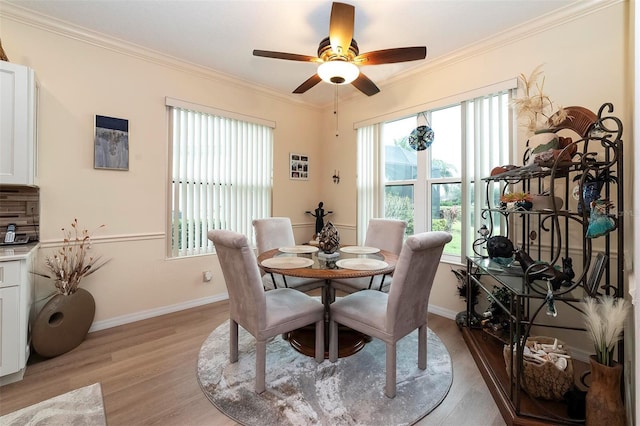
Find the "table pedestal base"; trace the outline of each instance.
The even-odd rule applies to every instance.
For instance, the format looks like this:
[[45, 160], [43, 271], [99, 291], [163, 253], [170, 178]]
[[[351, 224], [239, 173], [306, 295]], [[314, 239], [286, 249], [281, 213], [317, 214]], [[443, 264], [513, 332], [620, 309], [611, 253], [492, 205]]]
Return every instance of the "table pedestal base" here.
[[[338, 357], [346, 357], [354, 354], [364, 348], [365, 344], [371, 341], [371, 337], [346, 327], [339, 325], [338, 342]], [[289, 332], [287, 337], [292, 347], [297, 351], [303, 354], [311, 357], [315, 357], [315, 326], [313, 325]], [[329, 358], [328, 350], [329, 346], [328, 338], [325, 338], [325, 359]]]

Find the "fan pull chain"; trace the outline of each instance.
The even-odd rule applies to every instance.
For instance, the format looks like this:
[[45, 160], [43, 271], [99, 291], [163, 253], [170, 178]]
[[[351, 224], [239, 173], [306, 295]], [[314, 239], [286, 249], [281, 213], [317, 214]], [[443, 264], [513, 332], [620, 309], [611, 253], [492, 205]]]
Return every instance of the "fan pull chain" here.
[[335, 84], [334, 108], [335, 122], [336, 127], [335, 130], [335, 136], [337, 137], [339, 136], [338, 111], [338, 84]]

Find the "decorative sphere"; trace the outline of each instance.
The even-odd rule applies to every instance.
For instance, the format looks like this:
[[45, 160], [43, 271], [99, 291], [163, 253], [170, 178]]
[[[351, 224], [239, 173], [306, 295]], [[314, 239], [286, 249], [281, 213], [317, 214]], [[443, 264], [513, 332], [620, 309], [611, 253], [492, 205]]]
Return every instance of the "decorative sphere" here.
[[323, 228], [320, 234], [318, 246], [325, 253], [330, 254], [335, 252], [339, 247], [340, 238], [338, 230], [334, 226], [330, 220]]

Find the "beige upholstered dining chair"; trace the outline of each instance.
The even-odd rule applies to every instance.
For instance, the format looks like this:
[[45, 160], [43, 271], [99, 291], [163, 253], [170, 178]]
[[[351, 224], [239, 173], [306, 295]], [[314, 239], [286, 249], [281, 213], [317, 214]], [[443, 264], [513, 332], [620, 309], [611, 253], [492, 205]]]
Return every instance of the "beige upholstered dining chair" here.
[[256, 375], [255, 392], [262, 393], [265, 389], [266, 347], [267, 339], [315, 323], [315, 360], [320, 363], [324, 360], [324, 305], [317, 300], [299, 291], [283, 288], [267, 292], [263, 290], [260, 272], [254, 252], [249, 246], [246, 236], [235, 232], [224, 230], [210, 230], [207, 237], [213, 242], [223, 274], [229, 295], [230, 305], [230, 363], [238, 362], [238, 324], [253, 335], [256, 340]]
[[[252, 221], [256, 234], [256, 240], [258, 255], [273, 249], [283, 247], [290, 247], [296, 245], [291, 222], [289, 218], [285, 217], [270, 217], [272, 218], [256, 219]], [[323, 287], [325, 283], [321, 280], [289, 276], [285, 277], [281, 275], [267, 273], [262, 277], [263, 285], [266, 290], [270, 290], [276, 288], [291, 288], [305, 292], [317, 288]]]
[[[374, 218], [369, 220], [364, 245], [370, 247], [375, 247], [399, 255], [403, 245], [405, 231], [407, 225], [406, 221], [394, 219]], [[387, 275], [370, 277], [342, 279], [332, 280], [331, 284], [332, 290], [340, 290], [347, 293], [351, 293], [365, 289], [376, 289], [381, 291], [388, 292], [392, 281], [392, 277]]]
[[418, 328], [418, 368], [425, 370], [427, 363], [427, 312], [429, 297], [435, 275], [444, 247], [453, 238], [448, 232], [434, 231], [411, 235], [404, 244], [395, 269], [393, 283], [388, 294], [383, 292], [372, 290], [364, 290], [337, 299], [330, 307], [330, 335], [329, 358], [331, 362], [336, 362], [338, 354], [338, 323], [384, 341], [386, 345], [386, 376], [385, 395], [390, 398], [394, 398], [396, 394], [396, 342]]

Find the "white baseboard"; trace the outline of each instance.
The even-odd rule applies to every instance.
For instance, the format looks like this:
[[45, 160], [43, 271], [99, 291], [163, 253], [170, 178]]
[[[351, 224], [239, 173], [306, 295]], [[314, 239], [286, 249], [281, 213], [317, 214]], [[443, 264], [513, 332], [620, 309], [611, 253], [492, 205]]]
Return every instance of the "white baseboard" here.
[[[88, 332], [93, 332], [159, 316], [191, 308], [221, 301], [228, 300], [228, 293], [223, 293], [218, 295], [189, 301], [177, 304], [162, 307], [138, 312], [131, 314], [125, 315], [107, 320], [94, 322]], [[430, 304], [428, 308], [429, 312], [443, 317], [454, 321], [458, 313], [445, 308]], [[590, 353], [574, 348], [570, 348], [571, 355], [576, 359], [584, 362], [588, 362]]]
[[455, 320], [456, 316], [459, 313], [435, 305], [429, 304], [428, 308], [428, 312], [444, 317], [448, 319]]
[[94, 322], [90, 328], [89, 332], [93, 332], [118, 326], [163, 315], [195, 307], [226, 300], [228, 300], [228, 293], [219, 294], [219, 295], [192, 300], [176, 304], [138, 312], [117, 317], [106, 320]]
[[[221, 301], [229, 299], [227, 292], [215, 296], [198, 299], [167, 306], [147, 310], [121, 316], [106, 320], [94, 322], [90, 328], [89, 332], [93, 332], [110, 328], [171, 313], [191, 308]], [[429, 312], [450, 319], [455, 320], [456, 312], [433, 305], [429, 305]]]

